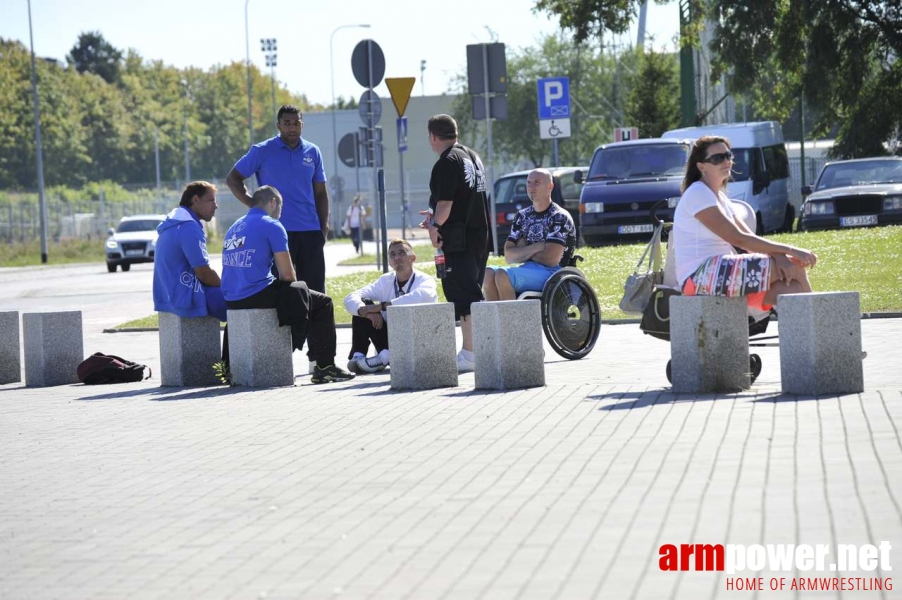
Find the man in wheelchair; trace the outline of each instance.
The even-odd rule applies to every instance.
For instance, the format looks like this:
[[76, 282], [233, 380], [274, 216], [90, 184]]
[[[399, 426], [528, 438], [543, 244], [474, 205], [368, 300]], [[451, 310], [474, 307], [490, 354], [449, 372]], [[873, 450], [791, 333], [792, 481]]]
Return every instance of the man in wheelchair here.
[[547, 281], [563, 266], [563, 262], [572, 260], [575, 227], [570, 212], [550, 201], [553, 185], [552, 175], [548, 170], [539, 168], [532, 171], [527, 178], [527, 193], [533, 205], [519, 211], [504, 246], [504, 253], [507, 263], [518, 266], [490, 267], [486, 269], [483, 286], [486, 301], [513, 300], [524, 291], [541, 292]]

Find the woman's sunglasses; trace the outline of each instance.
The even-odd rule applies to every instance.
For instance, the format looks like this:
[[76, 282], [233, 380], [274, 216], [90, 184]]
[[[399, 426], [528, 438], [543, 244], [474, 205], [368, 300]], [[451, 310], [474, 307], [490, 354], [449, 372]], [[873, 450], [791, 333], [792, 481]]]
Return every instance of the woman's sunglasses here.
[[716, 166], [721, 164], [727, 160], [733, 161], [734, 155], [731, 151], [727, 151], [727, 152], [715, 154], [707, 157], [700, 162], [705, 162]]

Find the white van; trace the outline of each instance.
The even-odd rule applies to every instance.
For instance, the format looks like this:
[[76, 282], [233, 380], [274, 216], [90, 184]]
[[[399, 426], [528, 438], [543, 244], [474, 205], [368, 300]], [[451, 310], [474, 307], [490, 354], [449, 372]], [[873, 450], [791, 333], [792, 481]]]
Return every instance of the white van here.
[[791, 231], [796, 212], [789, 200], [789, 164], [781, 126], [776, 121], [767, 122], [729, 123], [678, 129], [665, 132], [661, 137], [685, 139], [693, 142], [700, 137], [708, 135], [724, 137], [729, 141], [734, 156], [733, 180], [728, 184], [728, 197], [745, 201], [755, 209], [758, 223], [757, 233]]

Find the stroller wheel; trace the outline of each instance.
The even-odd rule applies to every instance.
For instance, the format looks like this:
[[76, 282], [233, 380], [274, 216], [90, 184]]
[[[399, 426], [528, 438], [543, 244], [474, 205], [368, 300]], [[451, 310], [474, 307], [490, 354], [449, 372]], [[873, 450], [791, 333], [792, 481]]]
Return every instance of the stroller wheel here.
[[755, 354], [750, 354], [749, 358], [750, 366], [750, 375], [751, 383], [754, 383], [757, 378], [760, 374], [762, 367], [762, 361], [759, 355]]
[[668, 382], [672, 384], [672, 361], [668, 360], [666, 367], [666, 375]]

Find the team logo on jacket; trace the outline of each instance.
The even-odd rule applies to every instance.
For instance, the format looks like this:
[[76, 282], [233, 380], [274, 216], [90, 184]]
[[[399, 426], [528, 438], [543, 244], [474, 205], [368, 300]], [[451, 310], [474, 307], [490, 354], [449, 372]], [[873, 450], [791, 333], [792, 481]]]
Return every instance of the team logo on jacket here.
[[236, 250], [242, 248], [245, 244], [246, 236], [236, 237], [238, 236], [233, 236], [223, 241], [223, 251]]

